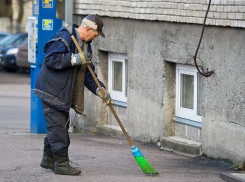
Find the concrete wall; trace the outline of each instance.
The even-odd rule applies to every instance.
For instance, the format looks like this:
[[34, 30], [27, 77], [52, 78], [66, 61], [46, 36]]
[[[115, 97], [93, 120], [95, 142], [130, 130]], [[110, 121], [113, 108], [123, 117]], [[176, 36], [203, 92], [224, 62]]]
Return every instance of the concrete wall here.
[[[102, 17], [105, 24], [104, 31], [106, 35], [106, 39], [100, 38], [93, 43], [95, 53], [94, 60], [99, 78], [107, 83], [107, 52], [126, 53], [129, 61], [128, 74], [129, 87], [128, 90], [128, 111], [126, 127], [129, 133], [135, 140], [148, 141], [157, 141], [163, 136], [167, 136], [171, 135], [171, 118], [174, 117], [175, 88], [174, 77], [175, 73], [174, 65], [177, 63], [194, 65], [193, 57], [200, 37], [201, 25], [182, 24], [154, 21], [145, 21], [116, 18]], [[206, 68], [215, 72], [213, 76], [203, 79], [203, 120], [202, 131], [203, 153], [210, 157], [227, 159], [237, 162], [244, 160], [244, 154], [245, 148], [243, 144], [245, 139], [244, 104], [245, 73], [245, 62], [244, 41], [245, 33], [243, 29], [223, 27], [207, 26], [205, 32], [198, 57], [198, 63]], [[87, 116], [83, 123], [91, 128], [96, 125], [105, 124], [108, 120], [107, 108], [101, 102], [99, 98], [95, 97], [90, 97], [91, 93], [86, 93], [86, 108], [84, 114]], [[75, 22], [79, 23], [83, 17], [75, 15]]]
[[[100, 39], [94, 43], [94, 48], [102, 50], [103, 54], [110, 52], [126, 53], [129, 59], [129, 78], [127, 118], [126, 127], [133, 138], [143, 141], [158, 141], [162, 136], [183, 135], [183, 127], [185, 127], [184, 133], [192, 131], [191, 137], [202, 140], [202, 147], [203, 153], [210, 157], [230, 160], [235, 163], [244, 162], [245, 150], [244, 144], [245, 140], [244, 100], [245, 78], [244, 52], [245, 1], [239, 0], [213, 0], [210, 9], [206, 23], [208, 25], [205, 30], [204, 37], [198, 55], [198, 64], [210, 70], [214, 70], [214, 74], [210, 77], [203, 79], [203, 109], [202, 130], [174, 124], [173, 119], [175, 115], [175, 63], [194, 65], [193, 59], [200, 36], [203, 20], [209, 0], [170, 0], [166, 1], [158, 0], [137, 1], [129, 0], [74, 0], [74, 13], [78, 18], [82, 14], [100, 14], [105, 22], [105, 32], [107, 36], [105, 39]], [[97, 118], [97, 113], [102, 114], [109, 111], [96, 100], [96, 107], [92, 122], [107, 123], [107, 114]], [[106, 79], [106, 71], [101, 67], [107, 59], [97, 56], [97, 69], [102, 79]], [[102, 52], [98, 51], [98, 56]]]
[[204, 86], [205, 92], [204, 92], [203, 115], [203, 152], [215, 158], [228, 158], [237, 163], [244, 161], [245, 151], [244, 147], [245, 137], [244, 103], [245, 75], [244, 73], [245, 69], [245, 62], [244, 64], [245, 54], [243, 51], [245, 47], [244, 45], [245, 35], [244, 29], [235, 28], [222, 31], [217, 31], [215, 27], [209, 30], [211, 31], [205, 32], [209, 35], [207, 40], [210, 45], [214, 45], [213, 51], [209, 53], [209, 61], [210, 67], [215, 70], [215, 75], [209, 78], [204, 80]]
[[[208, 155], [209, 157], [229, 159], [237, 163], [243, 161], [245, 152], [244, 151], [245, 132], [244, 107], [244, 76], [245, 67], [244, 63], [245, 53], [242, 51], [244, 48], [243, 40], [244, 42], [245, 33], [243, 29], [235, 28], [214, 27], [208, 26], [206, 28], [204, 38], [200, 49], [199, 60], [203, 60], [199, 63], [210, 70], [214, 70], [215, 74], [210, 77], [203, 79], [203, 110], [202, 133], [202, 147], [203, 153]], [[179, 45], [175, 42], [176, 38], [172, 38], [171, 48], [168, 52], [168, 57], [177, 61], [190, 59], [191, 53], [196, 46], [193, 44], [198, 34], [197, 26], [193, 26], [177, 25], [183, 27], [178, 34], [184, 37], [178, 41]], [[185, 33], [187, 29], [189, 33]], [[175, 50], [183, 50], [177, 52]]]
[[[107, 65], [108, 57], [101, 56], [104, 52], [125, 53], [127, 54], [129, 60], [128, 65], [128, 93], [127, 122], [125, 126], [128, 130], [130, 136], [143, 141], [155, 141], [160, 139], [163, 134], [163, 122], [162, 124], [163, 116], [162, 112], [163, 104], [163, 95], [162, 91], [163, 87], [163, 58], [159, 51], [155, 51], [164, 44], [158, 41], [159, 36], [154, 36], [159, 33], [157, 22], [148, 27], [149, 22], [145, 21], [143, 24], [139, 21], [129, 20], [126, 23], [124, 19], [119, 18], [114, 20], [110, 18], [103, 17], [103, 20], [106, 25], [104, 31], [106, 36], [105, 40], [101, 37], [93, 43], [94, 49], [94, 54], [98, 53], [98, 56], [94, 56], [97, 73], [99, 78], [107, 83], [107, 66], [102, 67], [103, 63]], [[101, 102], [99, 98], [93, 98], [96, 106], [91, 106], [92, 108], [85, 109], [85, 114], [90, 111], [94, 111], [93, 116], [89, 115], [89, 121], [93, 123], [99, 118], [97, 112], [101, 116], [103, 112], [100, 110], [104, 111], [109, 108], [102, 109]], [[80, 17], [74, 18], [75, 22], [81, 22], [81, 16]], [[105, 115], [100, 122], [108, 120]], [[144, 44], [142, 44], [142, 40], [144, 40]], [[146, 71], [146, 65], [148, 68]], [[97, 102], [99, 106], [97, 108]]]
[[[210, 70], [214, 70], [214, 75], [203, 79], [203, 99], [202, 134], [202, 152], [210, 157], [228, 159], [236, 163], [244, 161], [245, 152], [244, 148], [245, 136], [244, 103], [244, 91], [245, 87], [244, 80], [245, 62], [244, 64], [245, 54], [243, 51], [244, 47], [244, 43], [243, 43], [245, 35], [244, 29], [238, 28], [227, 28], [223, 27], [207, 26], [205, 32], [203, 41], [201, 45], [198, 60], [201, 60], [199, 64]], [[179, 62], [192, 64], [191, 54], [192, 56], [196, 47], [195, 43], [200, 32], [200, 27], [195, 25], [186, 25], [180, 24], [175, 26], [178, 33], [173, 35], [167, 51], [167, 57], [174, 62]]]

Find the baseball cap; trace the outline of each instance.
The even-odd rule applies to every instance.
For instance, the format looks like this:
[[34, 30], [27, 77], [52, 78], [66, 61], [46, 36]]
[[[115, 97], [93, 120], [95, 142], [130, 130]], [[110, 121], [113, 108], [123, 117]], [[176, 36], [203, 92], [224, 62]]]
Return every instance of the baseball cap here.
[[105, 37], [104, 32], [103, 34], [102, 29], [104, 25], [103, 21], [96, 15], [89, 15], [85, 17], [82, 21], [82, 23], [92, 28], [97, 31], [98, 31], [99, 34], [103, 37]]

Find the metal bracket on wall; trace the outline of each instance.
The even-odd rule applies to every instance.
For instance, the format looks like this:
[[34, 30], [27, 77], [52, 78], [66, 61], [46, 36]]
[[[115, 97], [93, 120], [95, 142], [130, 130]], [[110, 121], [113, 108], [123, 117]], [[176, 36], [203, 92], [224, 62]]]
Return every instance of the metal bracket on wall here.
[[206, 72], [202, 66], [199, 68], [197, 64], [196, 58], [197, 58], [198, 51], [203, 37], [205, 26], [206, 19], [210, 8], [211, 0], [209, 0], [209, 3], [206, 13], [204, 20], [203, 26], [200, 39], [198, 45], [195, 55], [193, 57], [195, 64], [195, 65], [197, 69], [200, 74], [207, 77], [211, 76], [214, 72], [215, 71], [208, 71], [208, 68]]

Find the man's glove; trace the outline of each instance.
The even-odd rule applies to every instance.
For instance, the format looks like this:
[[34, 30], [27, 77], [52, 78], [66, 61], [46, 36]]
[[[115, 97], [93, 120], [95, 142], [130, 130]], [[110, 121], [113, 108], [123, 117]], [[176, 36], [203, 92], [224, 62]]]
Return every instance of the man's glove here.
[[106, 103], [107, 105], [112, 104], [114, 104], [111, 99], [110, 93], [106, 90], [103, 88], [105, 94], [103, 95], [100, 90], [101, 89], [97, 88], [96, 93], [103, 101], [103, 103]]
[[71, 61], [71, 62], [73, 66], [75, 65], [79, 65], [83, 64], [88, 65], [86, 64], [91, 64], [91, 60], [90, 53], [82, 53], [84, 54], [79, 53], [77, 54], [72, 54]]

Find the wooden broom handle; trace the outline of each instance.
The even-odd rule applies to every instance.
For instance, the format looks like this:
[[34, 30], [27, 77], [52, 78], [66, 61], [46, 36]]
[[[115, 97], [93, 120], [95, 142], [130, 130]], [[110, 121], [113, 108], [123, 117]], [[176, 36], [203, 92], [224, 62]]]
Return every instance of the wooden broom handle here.
[[[128, 134], [125, 129], [116, 113], [112, 105], [113, 104], [109, 104], [109, 107], [111, 110], [118, 123], [122, 130], [128, 141], [132, 148], [134, 145]], [[93, 78], [100, 90], [103, 95], [105, 95], [105, 93], [99, 82], [92, 69], [90, 65], [87, 65], [87, 67], [89, 70]], [[83, 53], [80, 47], [77, 42], [77, 41], [73, 35], [71, 35], [71, 37], [75, 45], [79, 52], [79, 53], [83, 54]]]

